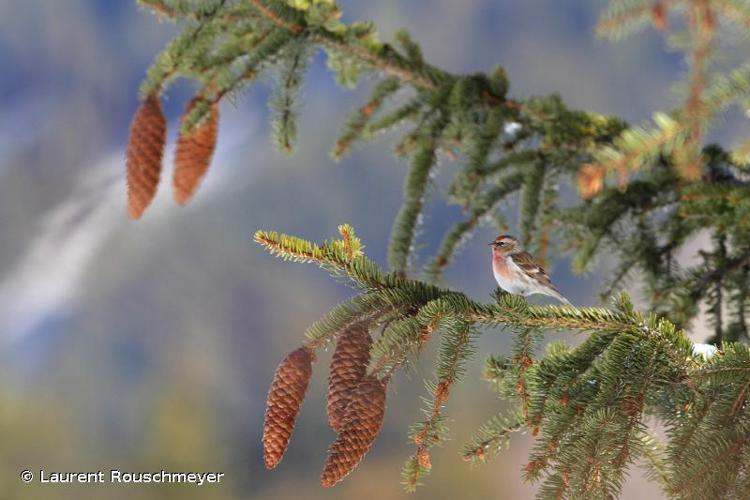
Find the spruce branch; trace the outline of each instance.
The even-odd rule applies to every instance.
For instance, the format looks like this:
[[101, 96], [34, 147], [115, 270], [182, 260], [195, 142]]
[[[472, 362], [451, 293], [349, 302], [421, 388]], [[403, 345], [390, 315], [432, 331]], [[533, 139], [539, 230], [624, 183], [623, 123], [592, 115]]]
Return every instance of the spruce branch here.
[[601, 17], [595, 28], [597, 35], [606, 36], [615, 40], [644, 27], [649, 23], [653, 23], [658, 30], [666, 26], [662, 19], [666, 16], [666, 11], [678, 0], [633, 0], [629, 1], [614, 1], [610, 3], [608, 8]]
[[[378, 41], [373, 26], [363, 23], [345, 25], [339, 21], [340, 11], [333, 2], [309, 3], [290, 3], [277, 0], [253, 0], [249, 2], [223, 1], [193, 4], [150, 1], [160, 10], [166, 10], [178, 22], [185, 21], [185, 29], [159, 57], [150, 70], [143, 89], [164, 91], [174, 78], [181, 76], [201, 81], [201, 105], [195, 107], [183, 122], [183, 130], [187, 131], [202, 121], [212, 107], [270, 70], [276, 70], [281, 75], [272, 101], [274, 140], [279, 149], [290, 152], [296, 131], [294, 98], [301, 81], [304, 63], [314, 47], [320, 47], [328, 54], [328, 63], [343, 85], [355, 84], [364, 72], [384, 77], [375, 88], [372, 98], [352, 117], [345, 132], [334, 147], [334, 156], [340, 157], [357, 138], [368, 138], [378, 131], [407, 119], [415, 124], [413, 131], [405, 135], [399, 148], [403, 154], [412, 156], [412, 167], [405, 191], [405, 202], [394, 228], [391, 247], [393, 269], [403, 273], [407, 270], [422, 212], [429, 173], [424, 167], [440, 150], [452, 157], [454, 148], [468, 160], [456, 173], [452, 198], [467, 207], [494, 174], [490, 159], [511, 125], [517, 131], [501, 146], [510, 147], [531, 136], [540, 135], [548, 147], [570, 147], [572, 155], [579, 154], [611, 130], [611, 123], [592, 114], [568, 112], [556, 96], [523, 102], [507, 98], [508, 80], [501, 67], [487, 74], [457, 75], [438, 69], [426, 62], [417, 44], [404, 31], [395, 37], [400, 49]], [[408, 86], [416, 95], [412, 101], [371, 121], [374, 113], [391, 93]], [[548, 123], [558, 118], [576, 126], [578, 133], [562, 137]], [[446, 266], [453, 251], [445, 251], [440, 268]], [[500, 216], [487, 210], [487, 218]]]
[[520, 415], [514, 414], [507, 416], [501, 414], [493, 417], [480, 427], [472, 438], [471, 442], [464, 447], [462, 454], [463, 458], [473, 464], [483, 464], [501, 452], [503, 448], [509, 446], [509, 437], [512, 433], [522, 431], [524, 427], [524, 420]]
[[291, 15], [291, 8], [282, 9], [283, 5], [280, 1], [268, 2], [274, 7], [268, 7], [260, 0], [249, 0], [249, 3], [266, 19], [281, 29], [288, 31], [295, 35], [299, 34], [305, 29], [302, 25], [295, 22], [287, 20], [283, 17]]
[[410, 428], [410, 437], [417, 446], [414, 455], [408, 459], [402, 471], [403, 483], [407, 491], [413, 491], [420, 482], [432, 469], [429, 451], [431, 447], [442, 444], [447, 438], [446, 418], [441, 412], [448, 399], [452, 387], [464, 373], [464, 363], [474, 352], [473, 340], [476, 336], [470, 325], [464, 321], [455, 319], [451, 311], [446, 309], [452, 307], [445, 301], [434, 301], [429, 305], [436, 310], [430, 314], [435, 315], [433, 320], [437, 326], [442, 327], [443, 333], [437, 365], [435, 382], [426, 383], [430, 397], [425, 399], [427, 406], [422, 410], [426, 419], [416, 423]]
[[369, 100], [350, 117], [345, 126], [345, 130], [336, 142], [333, 149], [332, 154], [334, 159], [341, 159], [349, 150], [354, 142], [361, 137], [373, 114], [377, 112], [382, 105], [384, 100], [401, 88], [398, 79], [392, 78], [386, 78], [377, 84], [372, 93]]
[[[460, 292], [394, 274], [383, 273], [361, 253], [361, 244], [348, 225], [340, 228], [342, 239], [316, 244], [297, 238], [259, 231], [255, 239], [270, 252], [282, 258], [318, 264], [339, 277], [347, 277], [364, 292], [332, 310], [329, 316], [311, 328], [308, 349], [319, 347], [357, 322], [375, 323], [385, 321], [383, 332], [373, 346], [370, 374], [388, 382], [396, 370], [403, 367], [410, 354], [417, 354], [438, 330], [443, 332], [435, 382], [429, 384], [425, 419], [412, 427], [411, 436], [417, 447], [402, 471], [405, 488], [412, 490], [432, 468], [429, 448], [444, 441], [447, 430], [442, 410], [453, 385], [462, 374], [464, 361], [473, 354], [473, 343], [482, 326], [504, 326], [509, 332], [517, 332], [513, 358], [491, 358], [487, 373], [504, 395], [521, 401], [520, 419], [539, 440], [525, 472], [529, 480], [542, 480], [541, 497], [564, 493], [595, 498], [601, 495], [617, 495], [629, 466], [643, 456], [668, 490], [683, 492], [690, 488], [684, 479], [686, 473], [715, 478], [715, 474], [690, 462], [680, 471], [665, 471], [661, 456], [681, 454], [697, 439], [724, 440], [729, 431], [731, 438], [722, 448], [741, 458], [750, 389], [750, 350], [745, 346], [726, 344], [724, 351], [706, 361], [692, 356], [692, 345], [684, 332], [662, 317], [637, 313], [624, 294], [615, 303], [615, 309], [562, 306], [530, 306], [520, 297], [497, 292], [494, 303], [480, 304]], [[589, 334], [584, 343], [572, 349], [556, 344], [537, 362], [532, 359], [538, 331], [572, 330]], [[480, 433], [480, 438], [466, 453], [469, 458], [482, 460], [483, 450], [496, 449], [510, 431], [520, 428], [515, 424], [503, 429], [496, 421]], [[675, 437], [664, 452], [646, 433], [643, 420], [648, 413], [663, 417]], [[714, 391], [705, 392], [709, 386], [730, 389], [719, 399]], [[724, 422], [722, 430], [706, 424], [718, 420]]]
[[[631, 465], [641, 459], [667, 494], [684, 498], [746, 497], [750, 492], [750, 402], [750, 350], [733, 340], [748, 339], [750, 219], [749, 140], [730, 151], [703, 143], [711, 126], [734, 105], [745, 109], [750, 101], [750, 63], [723, 72], [715, 62], [725, 25], [748, 27], [750, 11], [743, 0], [613, 0], [599, 25], [600, 33], [616, 38], [648, 25], [671, 34], [667, 43], [685, 53], [689, 65], [680, 108], [654, 113], [654, 124], [632, 127], [617, 118], [570, 109], [555, 95], [515, 100], [508, 96], [509, 81], [502, 68], [469, 75], [453, 74], [430, 64], [406, 31], [397, 33], [394, 45], [380, 42], [373, 24], [340, 22], [341, 11], [333, 1], [231, 0], [140, 0], [140, 4], [183, 28], [154, 61], [140, 90], [147, 107], [158, 108], [158, 99], [179, 76], [197, 81], [201, 87], [182, 125], [182, 137], [192, 138], [213, 122], [219, 103], [269, 72], [278, 75], [272, 101], [274, 140], [281, 150], [292, 151], [297, 103], [306, 64], [319, 47], [341, 86], [357, 85], [365, 73], [377, 80], [369, 99], [352, 114], [333, 150], [334, 158], [345, 154], [353, 144], [407, 123], [395, 152], [409, 161], [402, 207], [396, 219], [388, 249], [389, 272], [367, 257], [351, 226], [340, 226], [338, 238], [321, 243], [261, 230], [253, 239], [274, 255], [291, 261], [312, 263], [354, 286], [355, 293], [308, 328], [299, 361], [281, 363], [276, 388], [294, 387], [294, 398], [273, 391], [266, 454], [268, 466], [280, 461], [306, 388], [314, 352], [356, 328], [366, 328], [373, 341], [355, 355], [357, 381], [335, 393], [353, 409], [335, 422], [342, 432], [333, 447], [321, 482], [330, 487], [352, 470], [374, 442], [385, 414], [385, 388], [432, 340], [441, 343], [434, 380], [429, 383], [423, 419], [411, 428], [416, 450], [403, 469], [404, 486], [414, 488], [432, 468], [430, 447], [445, 442], [447, 430], [443, 409], [480, 335], [496, 329], [514, 338], [513, 351], [490, 357], [486, 370], [494, 389], [518, 408], [508, 421], [492, 419], [465, 453], [476, 462], [498, 449], [512, 430], [528, 428], [536, 441], [523, 476], [541, 482], [539, 497], [601, 498], [617, 496]], [[529, 305], [523, 298], [498, 291], [484, 304], [453, 288], [434, 284], [477, 228], [491, 219], [505, 225], [504, 203], [518, 194], [521, 237], [538, 259], [550, 259], [553, 240], [574, 253], [574, 269], [587, 270], [603, 255], [617, 260], [604, 298], [634, 282], [648, 304], [648, 313], [637, 313], [624, 292], [611, 308]], [[446, 200], [462, 207], [463, 219], [448, 230], [425, 269], [429, 282], [411, 277], [430, 184], [442, 154], [456, 163]], [[708, 306], [720, 347], [701, 355], [684, 333], [703, 306]], [[537, 347], [543, 335], [552, 332], [575, 332], [585, 337], [579, 345], [552, 344], [543, 354]], [[147, 123], [132, 128], [132, 143], [143, 147], [143, 138], [162, 136]], [[140, 215], [157, 188], [151, 174], [137, 209]], [[663, 443], [649, 433], [649, 419], [657, 419], [667, 430]], [[204, 172], [211, 154], [204, 150], [190, 159]], [[577, 185], [585, 200], [557, 194], [568, 185]], [[712, 241], [695, 252], [691, 246], [706, 231]], [[685, 251], [696, 253], [697, 265], [676, 260]], [[619, 173], [619, 186], [608, 185], [607, 172]], [[159, 171], [159, 163], [150, 159], [151, 173]], [[205, 144], [215, 140], [209, 126]], [[679, 14], [686, 23], [668, 22]]]
[[[422, 143], [411, 159], [410, 166], [404, 185], [404, 196], [405, 200], [395, 220], [389, 245], [388, 254], [390, 266], [398, 273], [405, 275], [409, 265], [409, 258], [412, 253], [415, 238], [417, 233], [430, 179], [437, 162], [437, 140], [447, 124], [447, 117], [440, 113], [428, 126], [427, 130], [419, 133], [424, 135]], [[438, 100], [448, 98], [445, 92]]]
[[641, 451], [644, 462], [644, 467], [648, 475], [648, 478], [659, 483], [662, 488], [668, 487], [669, 481], [669, 476], [668, 459], [666, 455], [666, 450], [659, 438], [648, 432], [642, 432], [638, 437], [640, 442], [639, 447]]

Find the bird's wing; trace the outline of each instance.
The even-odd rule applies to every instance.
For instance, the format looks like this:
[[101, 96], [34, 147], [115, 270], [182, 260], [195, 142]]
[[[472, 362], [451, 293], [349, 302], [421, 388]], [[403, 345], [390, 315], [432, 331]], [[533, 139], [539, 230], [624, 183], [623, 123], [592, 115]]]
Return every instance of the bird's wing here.
[[544, 269], [540, 266], [528, 252], [522, 250], [522, 252], [511, 254], [510, 256], [514, 263], [530, 277], [543, 285], [555, 289], [552, 285], [551, 280]]

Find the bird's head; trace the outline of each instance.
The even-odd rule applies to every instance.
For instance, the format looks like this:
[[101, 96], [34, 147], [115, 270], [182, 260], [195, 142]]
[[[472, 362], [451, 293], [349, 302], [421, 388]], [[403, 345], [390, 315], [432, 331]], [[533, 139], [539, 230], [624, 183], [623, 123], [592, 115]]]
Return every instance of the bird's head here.
[[493, 255], [507, 256], [522, 250], [521, 245], [515, 237], [508, 235], [500, 235], [493, 242], [489, 243], [492, 248]]

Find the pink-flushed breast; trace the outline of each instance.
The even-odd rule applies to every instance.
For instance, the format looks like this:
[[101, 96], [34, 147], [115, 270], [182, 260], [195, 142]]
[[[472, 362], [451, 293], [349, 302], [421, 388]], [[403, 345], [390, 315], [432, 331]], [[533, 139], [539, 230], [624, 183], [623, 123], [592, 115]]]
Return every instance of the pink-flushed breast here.
[[497, 254], [493, 254], [492, 262], [494, 274], [497, 279], [508, 280], [512, 279], [512, 275], [505, 258]]

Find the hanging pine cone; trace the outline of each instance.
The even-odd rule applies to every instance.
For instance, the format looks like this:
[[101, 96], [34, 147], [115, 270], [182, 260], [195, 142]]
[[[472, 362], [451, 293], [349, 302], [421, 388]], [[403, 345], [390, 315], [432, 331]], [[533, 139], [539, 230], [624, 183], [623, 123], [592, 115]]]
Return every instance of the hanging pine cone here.
[[[187, 132], [181, 131], [178, 139], [175, 154], [173, 180], [174, 195], [176, 202], [182, 205], [187, 203], [199, 185], [209, 166], [215, 148], [218, 128], [219, 106], [215, 103], [210, 106], [208, 117]], [[188, 104], [182, 118], [182, 124], [194, 108], [200, 101], [201, 97], [195, 97]]]
[[281, 460], [289, 442], [295, 424], [295, 420], [305, 396], [312, 372], [312, 363], [314, 359], [314, 353], [306, 347], [302, 347], [290, 353], [278, 366], [268, 393], [262, 441], [264, 449], [264, 461], [267, 469], [273, 469]]
[[135, 114], [131, 123], [126, 156], [127, 176], [128, 213], [131, 218], [139, 219], [156, 194], [162, 166], [162, 159], [166, 138], [166, 122], [158, 96], [154, 93], [145, 99]]
[[363, 325], [355, 325], [342, 333], [338, 340], [330, 366], [327, 399], [327, 409], [329, 424], [334, 431], [340, 432], [345, 409], [350, 399], [352, 392], [360, 382], [365, 375], [370, 358], [370, 348], [372, 341], [367, 328]]
[[386, 399], [386, 382], [381, 381], [373, 376], [367, 376], [357, 387], [352, 394], [343, 419], [341, 432], [330, 447], [321, 480], [322, 487], [331, 487], [340, 481], [356, 467], [370, 448], [379, 433], [384, 418]]

